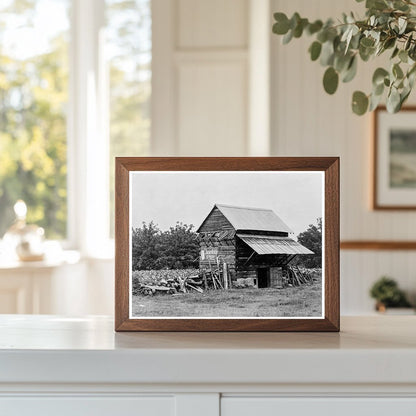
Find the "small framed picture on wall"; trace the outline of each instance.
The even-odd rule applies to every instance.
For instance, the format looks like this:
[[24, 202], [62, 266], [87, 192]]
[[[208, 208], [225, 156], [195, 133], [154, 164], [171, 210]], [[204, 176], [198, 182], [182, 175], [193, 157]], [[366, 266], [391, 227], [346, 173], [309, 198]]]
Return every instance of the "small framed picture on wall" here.
[[416, 210], [416, 107], [404, 107], [399, 113], [393, 114], [388, 113], [385, 107], [380, 107], [374, 111], [374, 125], [373, 164], [374, 168], [373, 179], [373, 208], [377, 210]]

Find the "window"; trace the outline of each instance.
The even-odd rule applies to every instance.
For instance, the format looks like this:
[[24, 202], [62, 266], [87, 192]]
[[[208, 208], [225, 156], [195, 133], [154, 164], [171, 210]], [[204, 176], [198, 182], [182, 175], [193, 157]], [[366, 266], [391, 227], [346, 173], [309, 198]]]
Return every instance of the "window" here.
[[151, 85], [151, 9], [150, 0], [107, 0], [106, 15], [107, 39], [107, 52], [109, 68], [110, 95], [110, 145], [109, 149], [110, 157], [110, 223], [111, 237], [114, 232], [114, 156], [140, 156], [149, 154], [150, 136], [150, 107]]
[[68, 240], [72, 246], [91, 254], [90, 249], [113, 235], [114, 211], [114, 156], [147, 155], [149, 151], [150, 133], [151, 59], [151, 0], [2, 0], [0, 7], [0, 238], [13, 220], [13, 206], [17, 199], [24, 199], [28, 206], [28, 222], [35, 223], [45, 228], [47, 238]]
[[[69, 13], [70, 5], [68, 0], [35, 0], [31, 1], [3, 0], [0, 7], [0, 236], [2, 236], [14, 219], [13, 206], [17, 199], [24, 199], [29, 207], [28, 220], [45, 228], [48, 238], [66, 238], [67, 198], [66, 175], [67, 164], [66, 147], [67, 142], [66, 127], [66, 108], [68, 97], [68, 77]], [[50, 19], [51, 12], [55, 18]]]

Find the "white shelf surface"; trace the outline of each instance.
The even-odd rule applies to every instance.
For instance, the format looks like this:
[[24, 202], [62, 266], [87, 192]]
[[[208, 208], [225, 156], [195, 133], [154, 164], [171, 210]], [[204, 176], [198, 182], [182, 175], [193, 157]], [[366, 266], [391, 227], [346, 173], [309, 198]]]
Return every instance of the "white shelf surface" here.
[[375, 384], [392, 383], [416, 384], [416, 316], [388, 316], [344, 317], [341, 321], [341, 333], [114, 333], [113, 320], [107, 317], [92, 317], [68, 318], [56, 316], [34, 315], [29, 316], [3, 315], [0, 319], [0, 383], [85, 383], [186, 384], [265, 384], [294, 383], [298, 384], [365, 383]]

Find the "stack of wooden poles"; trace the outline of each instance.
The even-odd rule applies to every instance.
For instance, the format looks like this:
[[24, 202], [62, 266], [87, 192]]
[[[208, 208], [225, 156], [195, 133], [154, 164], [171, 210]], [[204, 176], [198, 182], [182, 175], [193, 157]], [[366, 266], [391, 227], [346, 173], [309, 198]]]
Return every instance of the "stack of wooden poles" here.
[[295, 286], [299, 286], [303, 284], [308, 284], [306, 283], [312, 284], [313, 282], [313, 272], [307, 269], [302, 269], [302, 271], [299, 267], [295, 266], [288, 266], [287, 271], [286, 280], [286, 284], [288, 285]]

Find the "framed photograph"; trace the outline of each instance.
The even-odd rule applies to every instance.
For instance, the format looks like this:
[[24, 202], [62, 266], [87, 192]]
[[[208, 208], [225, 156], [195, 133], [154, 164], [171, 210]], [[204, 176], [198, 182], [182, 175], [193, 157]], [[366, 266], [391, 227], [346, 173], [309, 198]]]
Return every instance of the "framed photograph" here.
[[374, 143], [373, 160], [374, 169], [373, 182], [373, 209], [406, 210], [416, 209], [416, 107], [405, 107], [399, 113], [393, 114], [388, 113], [384, 107], [380, 107], [374, 113]]
[[116, 202], [115, 331], [339, 331], [339, 159], [335, 157], [305, 158], [116, 158]]

